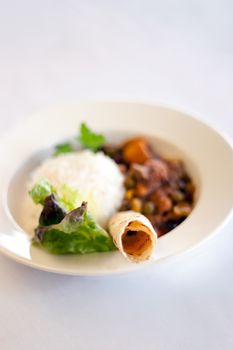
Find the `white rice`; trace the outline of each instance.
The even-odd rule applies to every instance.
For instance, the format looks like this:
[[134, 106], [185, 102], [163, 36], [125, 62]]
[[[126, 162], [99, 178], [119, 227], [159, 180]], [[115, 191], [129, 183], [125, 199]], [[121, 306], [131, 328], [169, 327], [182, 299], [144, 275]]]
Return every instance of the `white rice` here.
[[[32, 188], [33, 184], [42, 178], [45, 178], [59, 191], [65, 183], [78, 190], [80, 197], [79, 206], [83, 200], [88, 201], [88, 207], [90, 212], [96, 220], [101, 226], [106, 227], [108, 221], [112, 215], [116, 212], [120, 205], [124, 194], [123, 177], [118, 167], [112, 159], [100, 152], [95, 154], [89, 150], [80, 151], [63, 155], [46, 160], [31, 174], [31, 178], [29, 183], [28, 190]], [[31, 232], [38, 224], [38, 220], [42, 207], [34, 204], [28, 194], [23, 209], [27, 214], [27, 225], [26, 229]]]

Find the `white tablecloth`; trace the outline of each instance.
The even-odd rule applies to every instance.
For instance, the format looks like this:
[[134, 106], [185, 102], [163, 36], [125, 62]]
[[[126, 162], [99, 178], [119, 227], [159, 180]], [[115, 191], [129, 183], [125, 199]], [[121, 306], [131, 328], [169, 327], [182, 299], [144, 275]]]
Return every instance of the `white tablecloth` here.
[[[22, 0], [0, 0], [0, 136], [27, 114], [60, 103], [89, 98], [112, 99], [139, 99], [161, 102], [197, 113], [233, 137], [233, 39], [233, 3], [229, 1], [185, 0], [143, 0], [107, 0], [42, 0], [38, 1]], [[97, 349], [148, 350], [233, 349], [233, 220], [219, 234], [189, 255], [180, 256], [175, 262], [152, 266], [142, 271], [127, 275], [99, 278], [82, 278], [57, 275], [38, 271], [20, 265], [0, 255], [0, 350]]]

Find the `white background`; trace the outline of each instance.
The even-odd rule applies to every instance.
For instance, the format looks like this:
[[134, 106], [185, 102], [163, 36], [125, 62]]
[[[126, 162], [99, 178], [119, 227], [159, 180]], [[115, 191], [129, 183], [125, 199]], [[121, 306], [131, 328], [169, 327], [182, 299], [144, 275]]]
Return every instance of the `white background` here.
[[[225, 0], [173, 0], [117, 0], [62, 0], [8, 0], [0, 2], [0, 136], [27, 114], [60, 103], [88, 98], [113, 99], [119, 98], [144, 99], [169, 104], [198, 114], [233, 137], [233, 2]], [[173, 263], [151, 267], [139, 272], [128, 275], [99, 278], [81, 278], [55, 275], [30, 269], [0, 256], [0, 350], [94, 349], [199, 350], [233, 350], [233, 220], [219, 234], [191, 254], [182, 256]]]

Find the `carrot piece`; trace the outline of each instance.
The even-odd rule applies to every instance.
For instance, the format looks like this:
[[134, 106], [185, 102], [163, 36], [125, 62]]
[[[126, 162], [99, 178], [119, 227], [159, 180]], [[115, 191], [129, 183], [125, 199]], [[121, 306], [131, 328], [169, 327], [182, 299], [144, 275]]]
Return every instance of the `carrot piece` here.
[[140, 197], [138, 198], [143, 197], [148, 194], [149, 189], [148, 188], [148, 187], [141, 183], [139, 183], [136, 185], [135, 192], [136, 196]]
[[130, 163], [135, 163], [142, 164], [146, 161], [151, 158], [151, 153], [148, 146], [147, 142], [142, 138], [135, 138], [130, 140], [124, 145], [123, 150], [123, 154], [124, 160]]

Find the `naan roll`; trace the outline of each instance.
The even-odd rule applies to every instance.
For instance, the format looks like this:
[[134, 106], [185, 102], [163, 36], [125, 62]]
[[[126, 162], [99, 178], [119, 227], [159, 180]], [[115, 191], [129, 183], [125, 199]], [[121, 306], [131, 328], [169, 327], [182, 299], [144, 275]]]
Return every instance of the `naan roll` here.
[[150, 259], [154, 251], [156, 245], [157, 239], [157, 235], [153, 227], [148, 219], [143, 215], [133, 211], [125, 211], [123, 212], [119, 212], [113, 215], [109, 222], [109, 230], [115, 244], [122, 254], [132, 262], [139, 263], [144, 261]]

